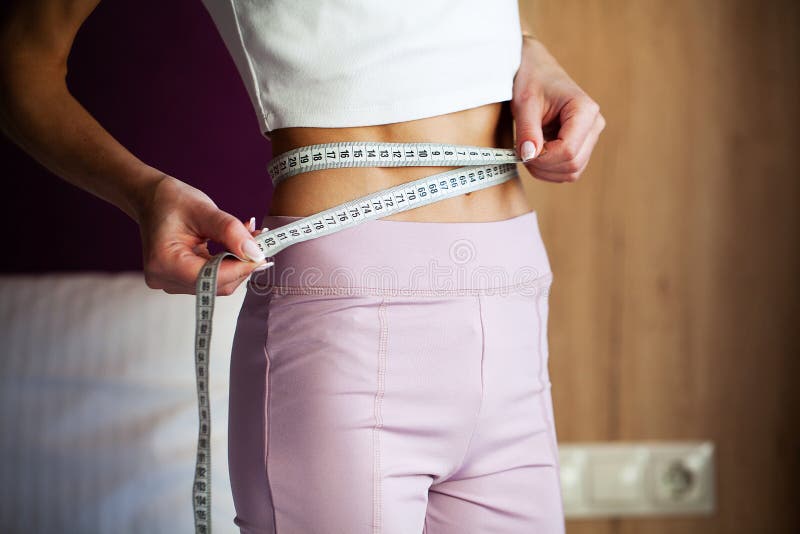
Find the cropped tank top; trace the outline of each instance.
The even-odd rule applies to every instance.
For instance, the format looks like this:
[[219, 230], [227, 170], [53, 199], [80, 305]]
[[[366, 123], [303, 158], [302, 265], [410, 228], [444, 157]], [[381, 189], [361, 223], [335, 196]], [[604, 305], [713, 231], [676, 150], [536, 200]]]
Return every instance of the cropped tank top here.
[[517, 0], [405, 0], [401, 2], [371, 0], [202, 0], [234, 61], [257, 114], [262, 133], [268, 140], [270, 131], [286, 127], [344, 127], [386, 124], [445, 114], [512, 98], [513, 80], [521, 60], [521, 35]]

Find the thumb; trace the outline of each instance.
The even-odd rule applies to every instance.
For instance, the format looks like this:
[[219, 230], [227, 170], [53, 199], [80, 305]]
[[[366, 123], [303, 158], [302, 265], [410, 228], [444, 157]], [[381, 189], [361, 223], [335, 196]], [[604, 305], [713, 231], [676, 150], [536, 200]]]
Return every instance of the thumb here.
[[540, 155], [544, 144], [544, 137], [542, 129], [542, 110], [537, 98], [529, 98], [520, 103], [517, 103], [514, 109], [515, 134], [516, 138], [516, 147], [517, 153], [522, 160], [526, 162]]
[[203, 236], [221, 244], [227, 250], [241, 257], [246, 258], [255, 263], [259, 263], [265, 260], [265, 256], [246, 226], [234, 216], [221, 210], [217, 209], [198, 221], [198, 229]]

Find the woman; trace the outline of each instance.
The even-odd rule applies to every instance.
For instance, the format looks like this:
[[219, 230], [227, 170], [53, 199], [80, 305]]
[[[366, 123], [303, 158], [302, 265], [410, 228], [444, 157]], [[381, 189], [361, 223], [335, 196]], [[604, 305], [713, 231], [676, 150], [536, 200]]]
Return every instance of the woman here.
[[[534, 212], [529, 207], [518, 179], [399, 213], [289, 247], [267, 262], [252, 237], [260, 231], [218, 208], [205, 193], [138, 160], [108, 134], [69, 93], [65, 84], [66, 62], [75, 34], [99, 0], [15, 2], [4, 19], [0, 39], [3, 96], [0, 110], [4, 132], [55, 174], [119, 207], [140, 224], [146, 285], [172, 293], [194, 293], [197, 274], [209, 256], [205, 243], [210, 239], [251, 262], [225, 260], [219, 268], [218, 295], [229, 295], [247, 278], [248, 290], [239, 317], [232, 356], [229, 465], [239, 528], [248, 533], [384, 532], [469, 533], [564, 532], [555, 435], [547, 365], [547, 294], [552, 276]], [[311, 144], [348, 141], [425, 142], [492, 147], [514, 146], [533, 177], [554, 182], [575, 182], [583, 171], [605, 122], [596, 103], [576, 85], [518, 17], [516, 2], [405, 1], [399, 9], [368, 2], [317, 3], [205, 1], [239, 69], [275, 155]], [[274, 228], [366, 194], [446, 170], [441, 167], [317, 169], [279, 183], [262, 226]], [[523, 284], [510, 283], [519, 272], [536, 275]], [[554, 134], [545, 140], [543, 125]]]

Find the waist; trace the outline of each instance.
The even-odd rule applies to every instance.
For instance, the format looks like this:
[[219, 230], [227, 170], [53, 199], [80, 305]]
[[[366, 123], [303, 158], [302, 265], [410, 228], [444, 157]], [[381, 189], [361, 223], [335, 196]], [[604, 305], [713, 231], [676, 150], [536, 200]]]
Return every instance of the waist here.
[[[510, 109], [507, 102], [497, 102], [453, 113], [411, 121], [381, 125], [349, 128], [288, 128], [274, 130], [271, 135], [273, 154], [283, 153], [302, 146], [336, 142], [366, 140], [384, 142], [432, 142], [513, 148], [513, 136]], [[358, 168], [324, 169], [304, 173], [282, 182], [276, 186], [268, 212], [272, 215], [303, 217], [367, 194], [457, 167], [397, 167], [393, 168], [364, 167]], [[389, 220], [429, 222], [483, 222], [507, 219], [527, 212], [530, 208], [519, 179], [513, 179], [499, 185], [385, 217]]]

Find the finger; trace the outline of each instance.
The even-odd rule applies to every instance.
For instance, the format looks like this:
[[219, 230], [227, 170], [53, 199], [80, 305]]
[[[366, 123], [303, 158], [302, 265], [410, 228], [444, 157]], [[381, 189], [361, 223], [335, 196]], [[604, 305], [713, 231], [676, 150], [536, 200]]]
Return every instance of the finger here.
[[253, 216], [248, 220], [243, 222], [245, 226], [251, 234], [255, 231], [256, 228], [255, 223], [255, 217]]
[[248, 232], [253, 236], [258, 235], [259, 231], [256, 227], [256, 216], [252, 216], [247, 220], [242, 220], [243, 223]]
[[222, 287], [234, 282], [238, 282], [242, 279], [248, 276], [257, 268], [268, 263], [264, 261], [258, 263], [252, 262], [243, 262], [234, 258], [225, 258], [220, 264], [218, 272], [218, 287]]
[[544, 153], [537, 158], [538, 164], [542, 169], [551, 170], [558, 164], [575, 159], [591, 130], [599, 113], [599, 106], [586, 95], [570, 99], [560, 112], [561, 127], [557, 138], [545, 144]]
[[274, 265], [274, 262], [267, 262], [257, 266], [240, 279], [235, 279], [225, 284], [218, 285], [218, 290], [217, 294], [225, 295], [229, 295], [233, 293], [240, 286], [242, 282], [250, 277], [252, 273], [258, 270], [264, 270]]
[[195, 286], [188, 286], [184, 284], [179, 284], [169, 282], [171, 283], [165, 283], [161, 289], [165, 292], [169, 294], [195, 294]]
[[534, 178], [549, 182], [560, 183], [568, 182], [569, 180], [565, 173], [560, 173], [544, 171], [540, 169], [535, 169], [531, 170], [526, 168], [528, 171]]
[[[584, 159], [585, 161], [581, 165], [574, 168], [570, 166], [567, 170], [558, 170], [554, 171], [537, 168], [529, 171], [534, 177], [553, 182], [576, 182], [580, 177], [588, 163], [588, 154]], [[587, 142], [587, 146], [594, 144]], [[588, 151], [592, 151], [590, 146]]]
[[542, 119], [543, 113], [541, 101], [532, 94], [531, 96], [521, 96], [513, 101], [513, 112], [517, 144], [516, 148], [518, 156], [524, 161], [529, 161], [538, 155], [544, 145], [544, 137], [542, 129]]
[[219, 295], [224, 296], [233, 294], [238, 287], [251, 276], [251, 272], [246, 272], [243, 276], [235, 278], [231, 280], [226, 283], [217, 283], [217, 290], [216, 294]]
[[[169, 271], [163, 271], [162, 282], [165, 286], [171, 287], [181, 292], [191, 294], [195, 293], [195, 289], [197, 278], [202, 268], [211, 257], [209, 253], [207, 257], [201, 253], [198, 255], [187, 247], [178, 252], [174, 253], [168, 260], [170, 265]], [[218, 279], [222, 274], [222, 265], [226, 263], [224, 259], [220, 265]], [[245, 263], [237, 260], [235, 262], [242, 265]], [[227, 274], [229, 279], [231, 274]]]
[[227, 250], [243, 258], [247, 258], [252, 262], [260, 263], [266, 258], [256, 243], [248, 228], [232, 215], [218, 209], [213, 209], [208, 213], [203, 213], [193, 220], [198, 234], [211, 239], [221, 244]]
[[546, 181], [556, 183], [567, 183], [575, 180], [570, 180], [568, 174], [564, 173], [560, 173], [545, 171], [538, 169], [530, 173], [534, 177]]
[[[244, 278], [248, 277], [251, 273], [257, 270], [262, 270], [272, 266], [274, 262], [261, 261], [256, 264], [250, 262], [230, 261], [223, 260], [220, 265], [218, 277], [218, 288], [222, 288], [223, 291], [228, 290], [235, 290]], [[268, 226], [253, 232], [254, 236], [269, 230]], [[254, 225], [254, 218], [251, 219]], [[231, 293], [222, 293], [226, 295]]]
[[[244, 262], [234, 259], [224, 258], [220, 264], [217, 274], [217, 295], [228, 295], [245, 279], [255, 270], [261, 267], [267, 268], [273, 265], [273, 262], [264, 262], [257, 264], [250, 262]], [[194, 294], [196, 291], [196, 275], [190, 281], [175, 279], [161, 278], [159, 281], [159, 287], [168, 293], [183, 294]], [[205, 260], [200, 260], [195, 263], [192, 259], [192, 263], [201, 265], [198, 268], [197, 273], [199, 276], [199, 271], [205, 263]]]
[[[164, 284], [162, 290], [169, 294], [196, 294], [196, 288], [194, 284], [189, 285], [176, 283], [173, 282]], [[217, 285], [215, 295], [219, 296], [230, 295], [235, 288], [244, 280], [249, 277], [246, 275], [233, 283], [233, 286], [231, 282], [225, 285], [220, 285], [218, 281]]]
[[[184, 245], [179, 247], [172, 257], [168, 259], [170, 265], [169, 276], [164, 278], [161, 283], [170, 285], [176, 289], [186, 293], [194, 293], [197, 276], [204, 265], [212, 257], [208, 249], [207, 240], [191, 248]], [[224, 258], [218, 267], [218, 287], [225, 286], [233, 281], [240, 280], [247, 276], [256, 268], [266, 262], [262, 252], [262, 260], [254, 262], [243, 262], [234, 258]], [[202, 227], [198, 228], [199, 232], [212, 238], [218, 236], [215, 240], [225, 245], [226, 241], [230, 243], [243, 233], [256, 246], [255, 251], [261, 253], [249, 231], [249, 226], [256, 222], [253, 216], [245, 226], [236, 218], [221, 211], [217, 212], [223, 215], [224, 224], [229, 226], [220, 232], [209, 232]], [[246, 255], [242, 252], [233, 251], [240, 255]], [[201, 217], [201, 221], [206, 219]]]
[[192, 247], [192, 251], [197, 255], [201, 257], [206, 259], [210, 259], [211, 255], [209, 250], [207, 241], [205, 241]]
[[[197, 276], [206, 262], [212, 258], [208, 248], [209, 238], [220, 232], [210, 232], [206, 235], [200, 230], [194, 229], [193, 233], [199, 237], [199, 241], [194, 240], [190, 243], [175, 240], [165, 248], [166, 252], [160, 255], [158, 261], [152, 262], [146, 270], [146, 282], [150, 288], [168, 290], [172, 293], [194, 294]], [[263, 264], [264, 260], [257, 262], [244, 262], [237, 259], [226, 258], [219, 264], [218, 279], [220, 285], [224, 285], [231, 281], [246, 276], [259, 264]], [[245, 224], [234, 217], [215, 209], [211, 214], [206, 213], [196, 218], [202, 221], [216, 213], [219, 220], [219, 214], [223, 214], [229, 235], [243, 234], [252, 241], [256, 251], [260, 252], [248, 228], [255, 224], [254, 216]], [[219, 240], [230, 242], [232, 238], [228, 237]], [[245, 256], [240, 245], [238, 254]]]
[[[193, 252], [188, 246], [184, 245], [165, 259], [171, 268], [160, 270], [160, 275], [157, 282], [162, 288], [170, 287], [181, 293], [195, 294], [196, 281], [201, 269], [211, 257], [211, 254], [197, 253]], [[224, 285], [233, 280], [248, 275], [257, 264], [250, 262], [243, 262], [237, 259], [224, 258], [219, 265], [217, 275], [218, 285]]]
[[582, 172], [588, 163], [594, 148], [605, 125], [605, 121], [601, 114], [598, 114], [593, 124], [591, 129], [578, 153], [574, 159], [553, 165], [548, 165], [537, 160], [529, 162], [527, 166], [534, 169], [539, 169], [554, 173], [562, 173], [569, 174]]

